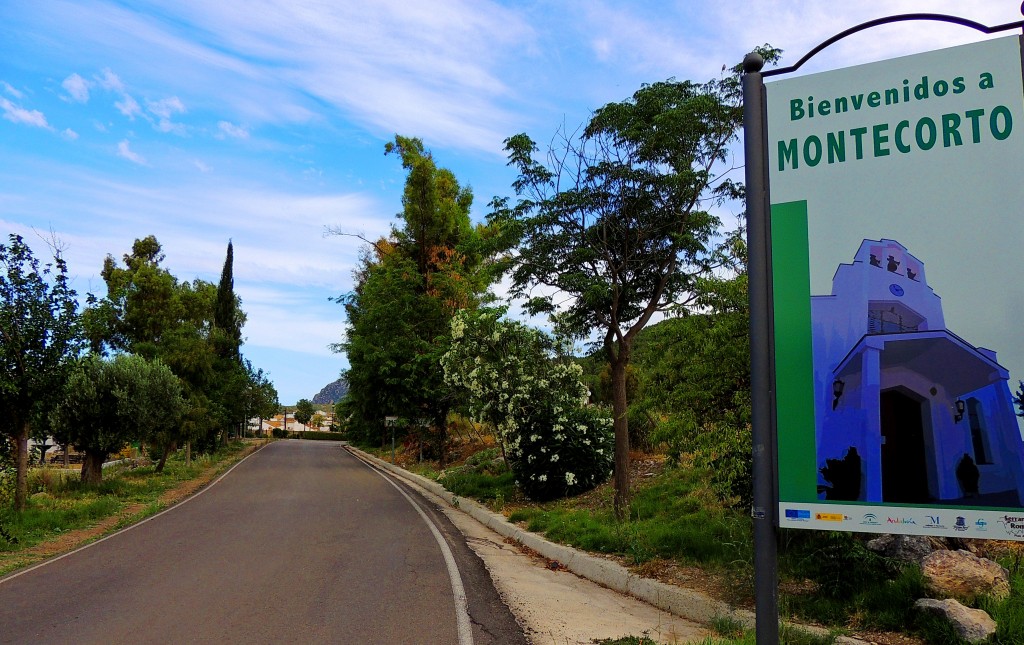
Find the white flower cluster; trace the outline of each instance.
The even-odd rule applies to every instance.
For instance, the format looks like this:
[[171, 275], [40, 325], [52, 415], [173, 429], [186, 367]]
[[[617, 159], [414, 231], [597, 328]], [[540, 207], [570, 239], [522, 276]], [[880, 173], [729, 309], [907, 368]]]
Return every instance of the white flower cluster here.
[[[580, 416], [590, 394], [581, 380], [584, 371], [578, 363], [555, 359], [551, 344], [542, 333], [521, 323], [501, 319], [498, 314], [489, 312], [477, 313], [461, 311], [452, 320], [452, 346], [441, 360], [446, 382], [463, 390], [469, 407], [476, 420], [490, 424], [513, 464], [529, 465], [534, 474], [516, 473], [520, 481], [547, 482], [549, 473], [570, 488], [578, 484], [594, 484], [594, 474], [582, 475], [573, 464], [581, 465], [578, 456], [589, 451], [599, 459], [602, 451], [593, 452], [592, 437], [600, 447], [603, 435], [600, 431], [611, 427], [611, 421], [604, 419], [580, 422], [595, 415]], [[575, 457], [563, 453], [570, 444], [574, 445]], [[584, 469], [588, 472], [603, 471], [603, 467]]]

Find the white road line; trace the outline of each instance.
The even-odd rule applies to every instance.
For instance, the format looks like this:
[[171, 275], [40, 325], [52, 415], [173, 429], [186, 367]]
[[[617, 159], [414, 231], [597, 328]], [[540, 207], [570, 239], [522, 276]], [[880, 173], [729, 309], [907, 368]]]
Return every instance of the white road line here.
[[399, 486], [381, 471], [358, 459], [362, 463], [380, 476], [402, 494], [413, 507], [428, 526], [441, 550], [447, 567], [454, 596], [459, 641], [459, 645], [473, 645], [472, 627], [468, 609], [468, 601], [458, 568], [452, 551], [437, 527], [416, 501]]
[[0, 578], [0, 585], [35, 570], [58, 561], [101, 543], [116, 536], [138, 527], [171, 511], [198, 497], [218, 483], [246, 460], [270, 444], [264, 444], [245, 457], [234, 465], [215, 480], [194, 494], [180, 501], [158, 513], [136, 523], [123, 528], [102, 538], [59, 556], [49, 559], [16, 573]]

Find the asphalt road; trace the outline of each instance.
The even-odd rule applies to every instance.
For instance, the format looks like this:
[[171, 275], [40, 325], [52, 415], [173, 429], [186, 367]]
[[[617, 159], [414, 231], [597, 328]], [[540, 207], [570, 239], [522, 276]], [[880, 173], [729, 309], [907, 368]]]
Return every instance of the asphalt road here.
[[[0, 580], [0, 643], [324, 643], [525, 644], [521, 630], [497, 594], [482, 563], [443, 514], [400, 484], [393, 484], [333, 442], [289, 440], [273, 443], [242, 462], [229, 474], [196, 497], [144, 523], [66, 557]], [[448, 566], [442, 544], [447, 545], [455, 570]], [[455, 600], [461, 584], [466, 602]]]

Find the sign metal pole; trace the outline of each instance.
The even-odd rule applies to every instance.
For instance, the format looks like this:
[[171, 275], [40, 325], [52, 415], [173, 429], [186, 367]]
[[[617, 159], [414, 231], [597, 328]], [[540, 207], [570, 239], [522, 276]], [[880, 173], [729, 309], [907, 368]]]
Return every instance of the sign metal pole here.
[[770, 308], [769, 199], [767, 178], [767, 146], [765, 93], [761, 72], [764, 62], [758, 54], [747, 54], [743, 62], [743, 76], [745, 171], [747, 201], [748, 275], [749, 284], [752, 399], [753, 492], [754, 565], [756, 616], [756, 642], [760, 645], [777, 645], [779, 641], [777, 542], [776, 530], [778, 509], [775, 470], [775, 435], [772, 414]]

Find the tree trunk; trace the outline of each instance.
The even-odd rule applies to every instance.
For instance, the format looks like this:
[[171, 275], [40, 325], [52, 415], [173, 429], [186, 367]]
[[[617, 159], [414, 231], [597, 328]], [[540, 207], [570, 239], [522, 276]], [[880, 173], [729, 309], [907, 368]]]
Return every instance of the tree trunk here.
[[186, 467], [190, 467], [191, 463], [191, 441], [187, 441], [185, 447], [185, 457]]
[[173, 443], [164, 446], [160, 460], [157, 465], [155, 469], [155, 473], [162, 473], [169, 455], [172, 452], [176, 449], [176, 445]]
[[25, 507], [27, 495], [28, 446], [29, 424], [26, 422], [21, 424], [18, 434], [14, 437], [15, 441], [16, 479], [15, 502], [15, 510], [19, 512], [23, 511]]
[[628, 408], [626, 380], [630, 348], [620, 342], [618, 354], [612, 357], [610, 353], [614, 425], [615, 448], [614, 453], [614, 513], [618, 520], [628, 519], [630, 502]]
[[447, 458], [446, 448], [447, 442], [447, 427], [445, 423], [440, 423], [437, 434], [438, 440], [439, 468], [443, 470], [446, 466]]
[[87, 450], [84, 455], [81, 473], [81, 481], [86, 484], [94, 485], [98, 485], [102, 483], [102, 466], [109, 453], [103, 452], [89, 451]]
[[69, 468], [70, 463], [69, 454], [69, 450], [70, 444], [65, 444], [63, 447], [63, 465], [64, 469]]

